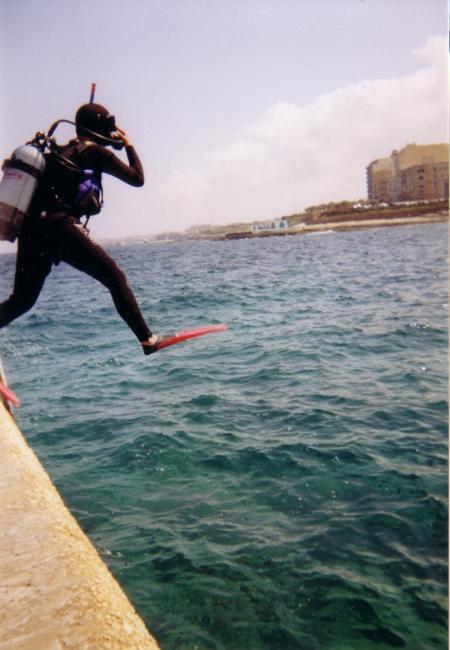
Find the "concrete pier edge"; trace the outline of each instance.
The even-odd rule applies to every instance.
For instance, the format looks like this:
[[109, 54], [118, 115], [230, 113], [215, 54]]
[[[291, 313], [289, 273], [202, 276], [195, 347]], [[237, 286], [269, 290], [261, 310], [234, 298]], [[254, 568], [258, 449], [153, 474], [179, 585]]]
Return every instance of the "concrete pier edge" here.
[[134, 610], [126, 596], [90, 542], [66, 507], [43, 467], [4, 406], [0, 404], [0, 650], [160, 650], [158, 645]]

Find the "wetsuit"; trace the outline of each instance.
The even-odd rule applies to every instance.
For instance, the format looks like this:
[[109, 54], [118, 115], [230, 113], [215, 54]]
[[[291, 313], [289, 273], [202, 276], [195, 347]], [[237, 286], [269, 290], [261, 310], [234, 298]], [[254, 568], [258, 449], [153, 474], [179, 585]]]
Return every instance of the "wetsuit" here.
[[[49, 156], [48, 169], [35, 196], [30, 210], [23, 223], [18, 239], [18, 248], [13, 292], [7, 300], [0, 304], [0, 329], [30, 309], [35, 303], [53, 264], [63, 261], [95, 278], [110, 290], [117, 311], [141, 343], [153, 335], [142, 315], [136, 300], [124, 274], [111, 257], [96, 243], [89, 239], [87, 231], [82, 224], [74, 202], [79, 182], [79, 175], [69, 173], [59, 165], [53, 164]], [[75, 162], [84, 169], [91, 169], [101, 182], [101, 173], [107, 173], [133, 186], [142, 186], [144, 182], [143, 169], [137, 154], [131, 145], [125, 147], [129, 166], [124, 163], [111, 151], [84, 138], [79, 138], [58, 149], [64, 157]]]

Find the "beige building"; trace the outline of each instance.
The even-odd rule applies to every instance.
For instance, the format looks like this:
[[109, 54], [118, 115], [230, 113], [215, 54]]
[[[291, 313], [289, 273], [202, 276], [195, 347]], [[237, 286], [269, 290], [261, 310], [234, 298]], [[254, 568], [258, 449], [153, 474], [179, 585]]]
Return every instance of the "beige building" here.
[[371, 200], [383, 202], [392, 200], [393, 190], [394, 166], [391, 158], [383, 158], [373, 161], [367, 168], [368, 197]]
[[449, 167], [448, 163], [441, 162], [439, 163], [431, 163], [420, 165], [415, 165], [406, 168], [400, 172], [400, 194], [401, 200], [442, 199], [448, 198], [449, 194]]
[[410, 144], [399, 151], [394, 150], [389, 158], [385, 158], [373, 161], [367, 168], [368, 200], [385, 201], [429, 200], [448, 198], [449, 192], [448, 176], [449, 172], [449, 149], [448, 144], [442, 144], [422, 145]]

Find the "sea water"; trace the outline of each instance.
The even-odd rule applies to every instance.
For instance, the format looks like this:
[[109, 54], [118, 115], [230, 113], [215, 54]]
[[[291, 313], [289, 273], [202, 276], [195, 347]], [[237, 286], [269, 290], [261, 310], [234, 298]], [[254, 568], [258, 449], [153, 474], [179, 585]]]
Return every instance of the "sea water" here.
[[[62, 264], [53, 271], [35, 308], [0, 333], [2, 357], [11, 383], [24, 402], [17, 412], [18, 423], [81, 525], [164, 650], [295, 650], [436, 649], [447, 648], [447, 228], [444, 224], [265, 239], [108, 247], [126, 273], [150, 323], [160, 333], [220, 322], [228, 323], [229, 331], [182, 344], [146, 358], [112, 307], [110, 296], [102, 286]], [[0, 255], [1, 298], [7, 297], [13, 277], [14, 256]]]

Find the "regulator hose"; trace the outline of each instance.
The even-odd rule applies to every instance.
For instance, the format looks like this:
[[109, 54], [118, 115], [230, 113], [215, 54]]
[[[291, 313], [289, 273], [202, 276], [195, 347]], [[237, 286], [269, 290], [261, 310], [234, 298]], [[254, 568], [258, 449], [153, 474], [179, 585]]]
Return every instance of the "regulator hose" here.
[[[89, 135], [94, 136], [98, 140], [103, 143], [113, 146], [113, 148], [118, 150], [122, 149], [124, 145], [122, 140], [119, 138], [110, 138], [90, 130], [83, 126], [82, 129]], [[70, 120], [65, 119], [61, 119], [53, 123], [50, 128], [47, 134], [49, 139], [51, 137], [58, 126], [62, 123], [67, 123], [72, 125], [76, 127], [76, 123]]]

